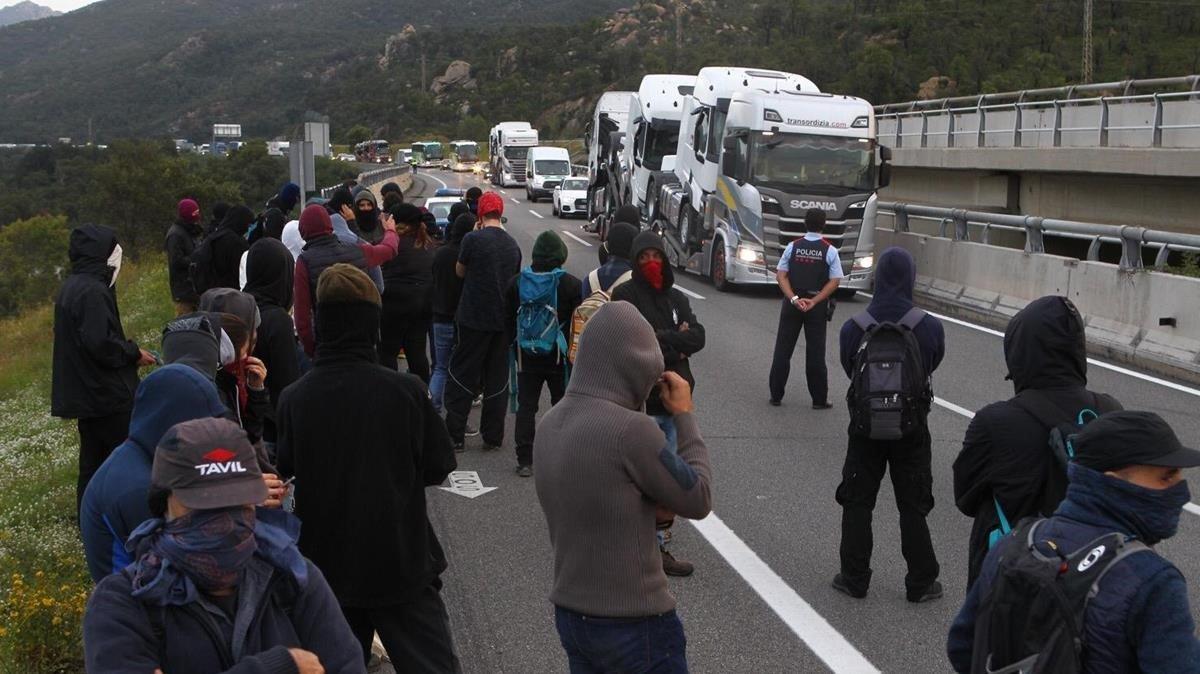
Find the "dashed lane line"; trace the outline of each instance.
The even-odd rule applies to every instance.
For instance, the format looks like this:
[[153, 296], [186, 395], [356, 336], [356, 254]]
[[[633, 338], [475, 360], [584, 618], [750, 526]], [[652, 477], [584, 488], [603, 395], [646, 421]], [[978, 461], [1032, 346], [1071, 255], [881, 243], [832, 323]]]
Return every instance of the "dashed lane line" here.
[[510, 200], [515, 204], [520, 204], [520, 202], [518, 199], [511, 197], [510, 196]]
[[543, 216], [537, 212], [531, 209], [529, 209], [529, 213], [530, 213], [539, 219], [544, 219], [544, 216]]
[[691, 290], [676, 283], [674, 287], [690, 297], [701, 300], [706, 300], [705, 296], [699, 294]]
[[562, 230], [562, 233], [578, 242], [587, 247], [592, 247], [592, 244], [588, 242], [580, 237], [566, 230]]

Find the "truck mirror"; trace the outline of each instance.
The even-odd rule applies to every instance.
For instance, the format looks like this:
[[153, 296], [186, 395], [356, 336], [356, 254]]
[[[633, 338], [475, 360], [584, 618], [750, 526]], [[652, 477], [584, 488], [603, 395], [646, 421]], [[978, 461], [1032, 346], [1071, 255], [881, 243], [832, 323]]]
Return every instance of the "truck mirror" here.
[[880, 159], [883, 162], [888, 162], [892, 161], [892, 150], [890, 147], [881, 145], [880, 147], [879, 145]]
[[886, 187], [890, 184], [891, 164], [885, 162], [880, 165], [878, 178], [879, 180], [879, 188], [882, 189]]

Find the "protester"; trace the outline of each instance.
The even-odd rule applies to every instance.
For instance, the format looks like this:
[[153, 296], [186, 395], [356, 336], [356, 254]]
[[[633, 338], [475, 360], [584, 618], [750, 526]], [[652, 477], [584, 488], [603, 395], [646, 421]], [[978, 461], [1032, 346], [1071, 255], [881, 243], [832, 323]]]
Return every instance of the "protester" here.
[[193, 199], [182, 199], [177, 206], [177, 219], [168, 230], [165, 241], [165, 245], [168, 267], [169, 284], [177, 316], [194, 312], [198, 302], [198, 295], [192, 286], [189, 272], [192, 254], [203, 238], [203, 231], [200, 223], [201, 215], [199, 205]]
[[267, 372], [265, 383], [270, 396], [271, 404], [263, 421], [263, 439], [271, 448], [277, 440], [275, 413], [283, 390], [300, 377], [298, 345], [290, 312], [293, 299], [295, 262], [285, 245], [278, 241], [267, 239], [255, 243], [249, 251], [247, 269], [248, 277], [245, 292], [253, 297], [261, 316], [261, 322], [257, 330], [253, 355], [263, 363]]
[[[270, 208], [262, 215], [256, 223], [256, 236], [250, 237], [251, 243], [251, 248], [259, 241], [265, 239], [282, 240], [285, 224], [284, 215], [276, 208]], [[239, 276], [239, 288], [244, 290], [247, 283], [247, 263], [249, 256], [249, 249], [242, 256], [240, 263]]]
[[443, 400], [452, 348], [456, 340], [455, 319], [464, 281], [456, 274], [456, 266], [463, 238], [475, 228], [476, 220], [473, 214], [467, 212], [452, 219], [446, 242], [435, 251], [432, 264], [432, 300], [433, 370], [429, 387], [435, 408], [441, 415], [444, 409]]
[[230, 208], [219, 226], [200, 247], [210, 247], [211, 259], [204, 261], [211, 266], [206, 273], [212, 284], [195, 288], [199, 292], [220, 287], [237, 289], [241, 287], [240, 279], [241, 257], [248, 250], [249, 244], [246, 238], [247, 231], [254, 220], [254, 213], [245, 206], [237, 205]]
[[581, 282], [563, 269], [568, 255], [568, 248], [557, 233], [547, 229], [537, 236], [532, 252], [532, 264], [511, 280], [506, 291], [506, 307], [509, 323], [508, 332], [516, 336], [515, 352], [516, 414], [514, 433], [517, 461], [517, 475], [530, 478], [532, 471], [536, 416], [544, 385], [549, 390], [552, 406], [558, 403], [564, 395], [568, 372], [567, 354], [572, 315], [581, 302]]
[[199, 419], [178, 424], [165, 433], [155, 452], [150, 481], [151, 518], [134, 530], [128, 543], [135, 561], [126, 569], [102, 579], [89, 600], [83, 622], [84, 663], [89, 674], [166, 671], [175, 674], [209, 674], [213, 672], [315, 673], [326, 672], [364, 673], [359, 649], [320, 570], [294, 547], [299, 524], [286, 513], [254, 509], [270, 496], [244, 433], [228, 420]]
[[[629, 261], [628, 247], [632, 244], [632, 240], [641, 230], [639, 213], [635, 206], [628, 205], [618, 208], [613, 217], [612, 223], [608, 228], [606, 234], [597, 250], [599, 263], [602, 267], [608, 263], [613, 248], [625, 251], [624, 255], [618, 256], [624, 258], [627, 265]], [[628, 228], [622, 228], [623, 232], [618, 242], [612, 243], [613, 228], [619, 225], [628, 225]]]
[[[844, 323], [840, 336], [840, 361], [852, 384], [850, 395], [851, 421], [841, 484], [837, 488], [837, 501], [842, 507], [840, 571], [833, 580], [833, 588], [855, 598], [866, 597], [872, 574], [870, 565], [873, 543], [871, 528], [872, 514], [885, 471], [890, 470], [898, 509], [902, 554], [909, 569], [905, 579], [907, 601], [920, 603], [940, 598], [943, 591], [938, 579], [940, 570], [933, 547], [926, 518], [933, 507], [931, 458], [933, 449], [927, 419], [932, 397], [930, 378], [945, 354], [945, 332], [939, 320], [915, 308], [912, 295], [917, 272], [914, 260], [906, 250], [895, 247], [883, 251], [876, 269], [874, 295], [865, 312]], [[855, 386], [861, 383], [856, 373], [861, 346], [867, 357], [872, 344], [884, 344], [884, 331], [875, 326], [898, 325], [895, 336], [906, 344], [914, 344], [915, 354], [904, 350], [903, 370], [915, 369], [919, 364], [922, 376], [914, 376], [903, 396], [912, 403], [889, 436], [881, 420], [859, 407]], [[903, 331], [911, 331], [916, 343], [906, 340]], [[871, 393], [864, 385], [862, 395]]]
[[[709, 455], [693, 413], [690, 385], [678, 373], [663, 370], [664, 357], [653, 329], [632, 305], [614, 301], [599, 310], [589, 323], [587, 339], [582, 342], [564, 398], [545, 415], [535, 441], [536, 488], [554, 551], [554, 582], [550, 598], [555, 607], [556, 625], [572, 671], [687, 672], [686, 640], [659, 556], [654, 534], [656, 504], [693, 519], [705, 518], [711, 510], [711, 473]], [[660, 389], [659, 403], [675, 422], [677, 451], [669, 450], [662, 428], [640, 411], [652, 389]]]
[[600, 266], [582, 280], [582, 296], [586, 298], [598, 290], [611, 294], [616, 286], [632, 277], [632, 265], [630, 259], [630, 251], [634, 239], [638, 234], [638, 229], [631, 224], [617, 221], [610, 229], [606, 241], [600, 245], [602, 261]]
[[464, 196], [464, 200], [467, 205], [470, 212], [478, 218], [480, 215], [478, 208], [479, 202], [483, 195], [482, 189], [477, 186], [471, 186], [466, 192]]
[[[298, 204], [302, 196], [302, 190], [298, 184], [291, 182], [287, 182], [281, 187], [277, 194], [267, 201], [266, 206], [266, 212], [276, 209], [285, 221]], [[267, 236], [271, 235], [268, 231]]]
[[[355, 218], [353, 190], [346, 188], [341, 188], [334, 191], [329, 201], [324, 204], [326, 210], [330, 215], [334, 235], [343, 243], [348, 245], [371, 244], [359, 234]], [[365, 270], [382, 294], [385, 288], [380, 264], [369, 264]]]
[[383, 237], [383, 229], [381, 225], [381, 216], [375, 196], [369, 189], [363, 189], [355, 196], [354, 209], [354, 221], [356, 225], [356, 233], [364, 240], [372, 244], [377, 244], [381, 242]]
[[503, 197], [493, 191], [480, 196], [479, 207], [482, 227], [466, 235], [461, 243], [456, 273], [463, 281], [463, 289], [456, 315], [457, 329], [456, 342], [451, 356], [445, 393], [446, 425], [456, 449], [463, 449], [467, 419], [477, 384], [482, 384], [483, 397], [480, 425], [484, 450], [498, 450], [503, 442], [506, 398], [508, 391], [508, 350], [511, 337], [508, 333], [504, 305], [504, 291], [510, 279], [520, 271], [521, 253], [519, 245], [502, 227]]
[[262, 322], [261, 313], [253, 296], [247, 293], [226, 288], [215, 288], [201, 295], [201, 310], [218, 313], [223, 330], [233, 346], [232, 359], [225, 353], [215, 378], [215, 384], [231, 412], [233, 418], [247, 433], [252, 443], [258, 445], [262, 438], [265, 420], [270, 413], [271, 403], [264, 384], [268, 373], [264, 362], [252, 355], [256, 347], [257, 333]]
[[[322, 274], [317, 288], [319, 344], [314, 369], [284, 392], [279, 409], [279, 454], [282, 473], [295, 477], [297, 514], [304, 524], [300, 548], [324, 571], [362, 648], [360, 658], [366, 663], [375, 631], [392, 660], [406, 671], [435, 672], [459, 671], [438, 575], [446, 568], [446, 560], [426, 513], [425, 487], [439, 484], [457, 466], [444, 425], [435, 412], [425, 387], [417, 378], [381, 368], [375, 363], [382, 302], [377, 290], [364, 273], [348, 264], [336, 264]], [[370, 405], [362, 404], [364, 394], [369, 395]]]
[[56, 417], [76, 420], [80, 440], [78, 476], [76, 491], [78, 506], [90, 478], [118, 444], [126, 438], [138, 378], [137, 367], [153, 365], [156, 361], [153, 355], [125, 337], [117, 304], [115, 285], [121, 265], [122, 252], [114, 232], [108, 227], [90, 224], [72, 229], [68, 253], [71, 269], [55, 300], [51, 414]]
[[132, 561], [125, 547], [125, 541], [136, 527], [151, 516], [147, 500], [154, 449], [168, 430], [177, 423], [202, 418], [222, 417], [227, 411], [212, 382], [195, 369], [181, 364], [172, 364], [158, 369], [146, 377], [137, 388], [128, 439], [118, 446], [94, 475], [85, 492], [80, 511], [80, 527], [88, 569], [95, 583], [114, 572], [119, 572]]
[[178, 317], [164, 325], [162, 336], [162, 361], [166, 364], [178, 363], [190, 367], [198, 372], [211, 382], [215, 380], [217, 371], [223, 361], [234, 359], [234, 349], [232, 343], [222, 329], [219, 314], [207, 312], [198, 312]]
[[369, 267], [378, 266], [394, 257], [397, 251], [398, 241], [394, 225], [388, 217], [381, 223], [386, 233], [381, 243], [373, 246], [365, 243], [347, 244], [334, 235], [332, 220], [324, 206], [315, 204], [305, 208], [300, 219], [299, 229], [306, 242], [305, 248], [297, 260], [294, 278], [294, 314], [296, 329], [305, 352], [310, 358], [314, 355], [318, 336], [314, 331], [313, 301], [318, 278], [323, 271], [334, 264], [342, 262], [350, 263], [366, 272]]
[[216, 232], [231, 206], [227, 203], [219, 201], [213, 204], [211, 211], [211, 218], [205, 232], [206, 237]]
[[[675, 287], [673, 271], [667, 260], [662, 238], [650, 230], [635, 236], [630, 249], [634, 265], [630, 282], [618, 285], [613, 291], [612, 301], [627, 301], [633, 304], [654, 329], [663, 356], [666, 370], [678, 374], [694, 389], [695, 382], [690, 365], [690, 358], [705, 347], [705, 331], [692, 310], [686, 296]], [[670, 451], [674, 451], [677, 431], [672, 414], [664, 407], [658, 388], [652, 388], [646, 401], [646, 413], [653, 417], [665, 434]], [[671, 517], [664, 513], [661, 519], [665, 531], [660, 535], [660, 548], [663, 566], [668, 575], [687, 576], [694, 572], [694, 567], [690, 562], [676, 559], [666, 546]], [[591, 340], [590, 321], [588, 331]]]
[[298, 260], [300, 255], [303, 251], [305, 244], [304, 239], [300, 232], [298, 219], [288, 221], [283, 228], [281, 236], [281, 240], [291, 253], [294, 259]]
[[[1090, 423], [1073, 437], [1074, 459], [1069, 465], [1067, 494], [1051, 518], [1031, 521], [1000, 541], [986, 556], [980, 573], [950, 629], [947, 650], [955, 672], [982, 671], [984, 662], [992, 672], [1012, 664], [1010, 657], [1022, 658], [1055, 641], [1071, 659], [1044, 670], [1095, 672], [1200, 672], [1200, 652], [1184, 577], [1176, 567], [1150, 547], [1176, 535], [1182, 510], [1192, 497], [1181, 469], [1200, 466], [1200, 451], [1183, 447], [1173, 431], [1156, 413], [1114, 411]], [[1013, 578], [1028, 577], [1028, 568], [1048, 567], [1044, 574], [1054, 578], [1058, 597], [1048, 590], [1049, 602], [1084, 609], [1071, 616], [1041, 614], [1034, 624], [1015, 624], [1040, 598], [1016, 595]], [[1027, 647], [1026, 652], [1012, 652], [1000, 639]], [[1066, 620], [1082, 620], [1082, 634], [1077, 624]], [[1021, 671], [1044, 671], [1040, 666]]]
[[771, 369], [769, 377], [770, 405], [780, 406], [790, 372], [792, 356], [801, 331], [805, 334], [805, 372], [813, 409], [824, 410], [832, 407], [828, 400], [828, 375], [826, 363], [826, 337], [827, 325], [832, 315], [833, 295], [844, 276], [838, 250], [821, 236], [827, 217], [824, 210], [813, 208], [805, 212], [806, 235], [788, 244], [781, 257], [777, 268], [776, 279], [783, 295]]
[[383, 202], [382, 207], [384, 211], [390, 212], [395, 205], [404, 202], [404, 195], [398, 184], [394, 182], [385, 182], [380, 189], [380, 196]]
[[1074, 305], [1066, 297], [1048, 296], [1031, 302], [1009, 322], [1003, 343], [1008, 372], [1016, 394], [1013, 398], [985, 406], [972, 419], [953, 467], [955, 502], [962, 514], [975, 518], [968, 545], [968, 585], [974, 584], [994, 533], [1001, 534], [1000, 512], [1011, 526], [1028, 516], [1051, 516], [1067, 491], [1065, 469], [1057, 466], [1047, 444], [1052, 427], [1059, 424], [1077, 425], [1095, 415], [1122, 409], [1114, 398], [1087, 389], [1086, 340], [1083, 321]]
[[430, 379], [430, 367], [428, 355], [428, 340], [432, 319], [433, 286], [432, 269], [435, 252], [435, 244], [426, 231], [421, 221], [420, 212], [414, 205], [402, 203], [393, 208], [390, 214], [399, 234], [398, 255], [382, 266], [385, 288], [382, 298], [383, 303], [379, 359], [380, 364], [392, 369], [398, 369], [398, 353], [403, 350], [409, 372], [428, 383]]

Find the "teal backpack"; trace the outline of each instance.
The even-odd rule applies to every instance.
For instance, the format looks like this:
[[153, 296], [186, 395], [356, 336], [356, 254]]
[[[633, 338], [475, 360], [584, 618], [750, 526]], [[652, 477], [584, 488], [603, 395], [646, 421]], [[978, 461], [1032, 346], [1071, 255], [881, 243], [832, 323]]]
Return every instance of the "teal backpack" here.
[[530, 266], [520, 272], [517, 285], [520, 304], [517, 313], [515, 346], [510, 369], [510, 406], [515, 413], [517, 406], [517, 374], [523, 354], [542, 356], [556, 354], [564, 367], [564, 377], [566, 377], [568, 343], [558, 319], [558, 287], [560, 278], [567, 272], [560, 268], [547, 272], [534, 272]]

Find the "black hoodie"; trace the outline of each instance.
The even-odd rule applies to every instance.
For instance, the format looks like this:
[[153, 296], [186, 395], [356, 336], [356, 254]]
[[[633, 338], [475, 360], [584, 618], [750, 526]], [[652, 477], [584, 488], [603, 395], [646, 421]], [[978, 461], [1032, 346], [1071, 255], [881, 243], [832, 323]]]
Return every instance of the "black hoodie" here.
[[199, 299], [190, 281], [189, 270], [192, 253], [203, 238], [203, 229], [199, 223], [189, 223], [178, 219], [168, 230], [165, 241], [165, 249], [167, 257], [170, 290], [174, 301], [196, 303]]
[[69, 247], [71, 272], [59, 292], [55, 302], [55, 311], [51, 411], [55, 417], [82, 419], [102, 417], [130, 411], [138, 383], [137, 366], [141, 351], [135, 343], [125, 338], [118, 309], [115, 289], [111, 286], [114, 270], [106, 264], [117, 244], [115, 232], [107, 227], [89, 224], [71, 231]]
[[295, 262], [286, 246], [274, 239], [265, 238], [251, 246], [247, 259], [247, 284], [244, 291], [254, 297], [260, 312], [261, 323], [258, 329], [254, 355], [262, 360], [267, 369], [266, 386], [270, 395], [271, 407], [264, 419], [263, 439], [269, 442], [276, 442], [276, 425], [275, 412], [284, 389], [300, 377], [296, 333], [290, 313], [292, 302]]
[[432, 264], [432, 306], [433, 322], [442, 323], [453, 323], [463, 288], [463, 280], [455, 273], [462, 240], [475, 227], [475, 216], [469, 213], [459, 215], [450, 225], [446, 242], [435, 251]]
[[[633, 268], [631, 281], [620, 285], [613, 292], [612, 301], [627, 301], [633, 304], [654, 329], [663, 353], [665, 369], [680, 374], [694, 390], [695, 382], [690, 366], [690, 357], [705, 347], [705, 331], [692, 311], [687, 297], [674, 286], [673, 270], [669, 264], [661, 237], [651, 231], [644, 231], [634, 238], [630, 253]], [[657, 249], [663, 256], [663, 289], [654, 289], [645, 278], [637, 262], [639, 255], [649, 249]], [[654, 387], [646, 403], [647, 414], [659, 416], [668, 414], [660, 401], [658, 388]], [[679, 329], [685, 321], [689, 327], [685, 332]]]
[[1031, 390], [1047, 399], [1053, 409], [1047, 411], [1064, 423], [1073, 423], [1079, 411], [1088, 407], [1099, 413], [1122, 409], [1114, 398], [1086, 390], [1086, 347], [1083, 322], [1073, 304], [1063, 297], [1047, 296], [1030, 303], [1010, 321], [1004, 337], [1005, 357], [1017, 397], [988, 405], [978, 412], [968, 427], [961, 451], [953, 465], [956, 506], [966, 515], [975, 518], [970, 540], [968, 579], [973, 584], [986, 555], [989, 534], [999, 523], [993, 499], [997, 499], [1011, 525], [1015, 525], [1021, 518], [1037, 515], [1050, 516], [1066, 494], [1066, 476], [1056, 469], [1047, 444], [1050, 429], [1020, 405], [1031, 404]]
[[240, 205], [231, 207], [215, 232], [210, 235], [212, 252], [212, 263], [216, 286], [236, 289], [240, 287], [240, 267], [242, 255], [248, 250], [249, 244], [245, 237], [250, 226], [254, 220], [254, 213], [248, 208]]

